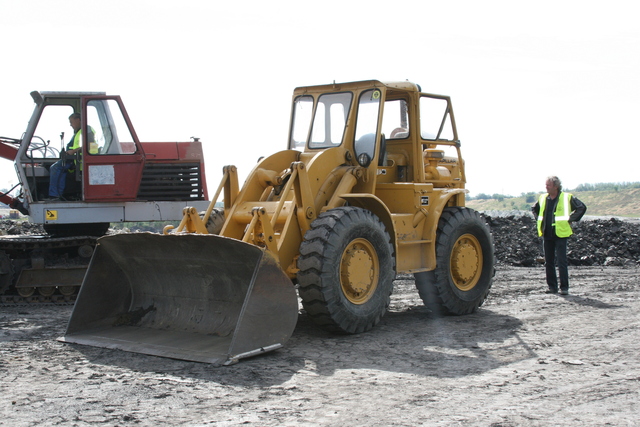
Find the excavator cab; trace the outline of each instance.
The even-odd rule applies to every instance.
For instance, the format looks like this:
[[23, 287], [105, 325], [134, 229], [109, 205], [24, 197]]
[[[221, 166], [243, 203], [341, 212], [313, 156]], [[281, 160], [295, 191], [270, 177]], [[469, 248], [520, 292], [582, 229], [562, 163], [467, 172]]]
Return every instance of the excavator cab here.
[[[130, 183], [139, 181], [144, 165], [144, 151], [136, 136], [120, 98], [116, 96], [108, 96], [103, 93], [63, 93], [33, 92], [32, 96], [38, 105], [34, 113], [36, 126], [28, 129], [25, 135], [31, 141], [18, 152], [24, 168], [18, 168], [24, 175], [24, 182], [33, 202], [40, 202], [49, 200], [52, 175], [51, 167], [60, 161], [64, 164], [63, 175], [57, 184], [61, 193], [59, 198], [63, 201], [99, 201], [136, 200], [137, 186]], [[73, 147], [81, 147], [80, 151], [74, 154], [66, 154]], [[74, 120], [78, 120], [79, 130], [68, 126]]]

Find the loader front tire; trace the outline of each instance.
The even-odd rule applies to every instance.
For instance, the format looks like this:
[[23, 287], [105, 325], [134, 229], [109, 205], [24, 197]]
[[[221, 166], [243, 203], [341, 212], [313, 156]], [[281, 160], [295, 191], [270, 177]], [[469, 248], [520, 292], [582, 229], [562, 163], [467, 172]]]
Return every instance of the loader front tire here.
[[495, 272], [494, 261], [494, 245], [490, 230], [477, 211], [460, 207], [445, 208], [439, 221], [436, 240], [436, 268], [432, 271], [414, 274], [419, 293], [425, 305], [437, 315], [451, 314], [460, 315], [474, 312], [485, 300], [490, 290]]
[[386, 312], [389, 305], [395, 277], [395, 261], [389, 235], [379, 218], [369, 211], [355, 207], [339, 207], [320, 214], [304, 237], [300, 250], [298, 279], [300, 295], [304, 309], [315, 323], [332, 332], [351, 334], [368, 331], [378, 323]]

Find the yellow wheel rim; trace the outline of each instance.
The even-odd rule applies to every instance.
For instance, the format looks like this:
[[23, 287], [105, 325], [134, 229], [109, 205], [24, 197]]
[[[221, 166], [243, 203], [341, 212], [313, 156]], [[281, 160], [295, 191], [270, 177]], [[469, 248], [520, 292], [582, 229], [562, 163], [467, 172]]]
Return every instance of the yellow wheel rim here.
[[482, 272], [483, 258], [482, 249], [480, 243], [476, 237], [470, 234], [464, 234], [458, 238], [453, 247], [450, 259], [450, 270], [452, 279], [456, 287], [462, 291], [468, 291], [474, 288], [479, 281]]
[[375, 292], [377, 287], [380, 275], [380, 266], [377, 254], [372, 244], [366, 239], [359, 238], [350, 242], [346, 249], [343, 252], [340, 267], [340, 279], [342, 292], [351, 303], [356, 304], [363, 304], [369, 300]]

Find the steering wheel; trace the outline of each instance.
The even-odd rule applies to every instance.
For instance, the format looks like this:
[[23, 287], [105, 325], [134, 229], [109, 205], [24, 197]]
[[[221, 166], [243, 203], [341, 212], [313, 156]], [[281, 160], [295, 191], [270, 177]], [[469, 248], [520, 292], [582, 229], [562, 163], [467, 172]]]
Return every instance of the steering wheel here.
[[57, 148], [52, 147], [42, 138], [38, 136], [34, 135], [29, 145], [28, 154], [29, 158], [55, 158], [59, 157], [59, 152]]

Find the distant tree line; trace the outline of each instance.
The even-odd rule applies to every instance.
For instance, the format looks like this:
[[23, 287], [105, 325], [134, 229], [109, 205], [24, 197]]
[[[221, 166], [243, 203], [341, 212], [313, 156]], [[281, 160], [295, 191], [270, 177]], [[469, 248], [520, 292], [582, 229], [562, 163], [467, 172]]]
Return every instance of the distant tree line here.
[[588, 191], [617, 191], [627, 189], [640, 188], [640, 182], [623, 182], [621, 183], [608, 183], [586, 184], [581, 184], [571, 191], [579, 192]]
[[[623, 182], [621, 183], [608, 183], [586, 184], [580, 184], [575, 189], [567, 190], [573, 192], [600, 191], [616, 192], [620, 190], [638, 188], [640, 188], [640, 182]], [[480, 193], [474, 197], [467, 197], [468, 200], [497, 200], [501, 202], [507, 199], [518, 197], [524, 198], [526, 203], [534, 203], [540, 193], [532, 192], [522, 193], [518, 196], [505, 195], [496, 193], [491, 195], [483, 193]]]
[[481, 193], [474, 197], [468, 197], [469, 200], [484, 200], [495, 199], [501, 201], [502, 201], [506, 198], [511, 198], [512, 196], [497, 194], [490, 195], [483, 193]]

